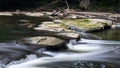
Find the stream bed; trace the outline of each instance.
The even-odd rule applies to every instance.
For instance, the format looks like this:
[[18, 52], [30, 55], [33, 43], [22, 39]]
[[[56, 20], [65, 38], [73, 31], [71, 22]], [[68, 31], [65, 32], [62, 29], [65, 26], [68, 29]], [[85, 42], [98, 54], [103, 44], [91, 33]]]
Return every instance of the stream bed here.
[[[25, 29], [24, 27], [21, 28], [17, 26], [16, 21], [19, 20], [27, 19], [28, 20], [32, 20], [33, 23], [39, 23], [43, 21], [47, 21], [51, 19], [44, 17], [30, 17], [21, 15], [19, 16], [0, 16], [0, 68], [119, 68], [120, 64], [120, 29], [109, 29], [102, 31], [98, 32], [86, 33], [79, 33], [82, 35], [80, 41], [71, 40], [67, 45], [68, 49], [58, 50], [59, 51], [49, 50], [45, 48], [40, 48], [36, 46], [27, 46], [25, 45], [21, 42], [18, 41], [21, 39], [27, 37], [35, 36], [33, 30], [29, 29]], [[37, 56], [40, 55], [39, 57]]]

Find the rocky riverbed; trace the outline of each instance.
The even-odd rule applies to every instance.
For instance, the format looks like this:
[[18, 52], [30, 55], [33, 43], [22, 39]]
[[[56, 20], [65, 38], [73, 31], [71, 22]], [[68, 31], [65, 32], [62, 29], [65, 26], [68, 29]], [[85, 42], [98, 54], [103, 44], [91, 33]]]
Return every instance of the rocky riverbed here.
[[[116, 46], [120, 44], [118, 40], [117, 42], [113, 41], [100, 40], [103, 39], [102, 38], [95, 35], [88, 33], [84, 33], [87, 31], [83, 29], [88, 29], [88, 30], [92, 28], [93, 29], [96, 31], [96, 29], [98, 30], [99, 26], [103, 31], [106, 26], [107, 26], [111, 27], [114, 23], [113, 21], [104, 19], [98, 19], [84, 18], [79, 18], [73, 15], [73, 16], [71, 14], [67, 16], [64, 17], [66, 18], [62, 18], [61, 16], [51, 14], [47, 12], [48, 13], [42, 13], [46, 16], [52, 19], [53, 20], [45, 20], [37, 22], [37, 23], [32, 21], [32, 19], [33, 19], [35, 14], [30, 15], [28, 16], [33, 18], [23, 18], [24, 17], [18, 18], [20, 17], [19, 15], [17, 20], [16, 17], [18, 16], [15, 16], [20, 14], [13, 14], [12, 16], [7, 14], [5, 15], [9, 15], [7, 17], [3, 16], [2, 17], [0, 23], [1, 27], [0, 32], [1, 32], [0, 36], [4, 38], [3, 36], [7, 37], [5, 38], [9, 38], [8, 35], [9, 35], [13, 32], [14, 33], [12, 37], [16, 36], [20, 36], [20, 38], [11, 43], [9, 43], [13, 40], [10, 40], [4, 43], [0, 43], [1, 46], [0, 51], [0, 59], [1, 65], [3, 64], [7, 64], [12, 61], [15, 61], [20, 59], [23, 60], [21, 63], [26, 62], [24, 59], [28, 54], [34, 54], [37, 56], [35, 56], [36, 58], [46, 56], [48, 57], [55, 56], [56, 54], [60, 54], [57, 51], [60, 49], [63, 53], [70, 54], [71, 52], [71, 56], [74, 55], [73, 53], [78, 54], [80, 54], [75, 52], [81, 52], [81, 50], [84, 52], [92, 51], [90, 50], [96, 51], [96, 49], [104, 49], [104, 44], [106, 48], [109, 44], [112, 50], [113, 48], [114, 50], [114, 45]], [[53, 51], [51, 54], [47, 53], [43, 53], [48, 50], [50, 51], [53, 50], [56, 52], [53, 56]], [[71, 29], [74, 27], [78, 28], [83, 31], [78, 31], [74, 29]], [[22, 34], [30, 35], [32, 36], [25, 36], [23, 35], [22, 38], [19, 34], [23, 33]], [[70, 43], [70, 45], [67, 45], [69, 41], [73, 40]], [[35, 17], [39, 19], [41, 19], [41, 17], [37, 16]], [[54, 20], [59, 20], [63, 22], [57, 22]], [[119, 34], [118, 30], [117, 33], [115, 32], [116, 35], [120, 35]], [[11, 16], [12, 18], [15, 21], [11, 21]], [[68, 16], [72, 16], [71, 18], [68, 18]], [[95, 52], [97, 55], [97, 57], [99, 53]], [[68, 54], [67, 58], [70, 57], [70, 56]], [[3, 22], [3, 17], [5, 17], [4, 20]], [[105, 37], [108, 37], [106, 35], [105, 33]], [[117, 36], [118, 39], [119, 40], [119, 36]], [[115, 48], [116, 49], [115, 51], [116, 53], [117, 48]], [[27, 13], [27, 15], [29, 14], [31, 13]], [[39, 13], [35, 13], [37, 14], [39, 15]], [[113, 36], [112, 34], [109, 36]], [[95, 40], [90, 40], [92, 39], [95, 39]], [[6, 20], [7, 22], [7, 23], [5, 22]], [[111, 45], [112, 45], [113, 45], [112, 48]], [[39, 48], [40, 50], [40, 51], [38, 50]], [[71, 58], [75, 58], [73, 57], [71, 57]], [[30, 59], [26, 60], [29, 61], [29, 60]], [[70, 26], [73, 25], [72, 27]], [[7, 30], [8, 27], [8, 32]], [[6, 31], [7, 33], [4, 32]], [[96, 40], [97, 39], [100, 39], [98, 40]], [[100, 46], [102, 45], [103, 47]], [[106, 57], [106, 52], [105, 55]], [[108, 34], [110, 34], [109, 32]], [[100, 50], [102, 51], [104, 50]], [[118, 51], [117, 53], [119, 53]], [[13, 64], [15, 64], [14, 62]], [[13, 27], [14, 26], [16, 27]], [[11, 28], [13, 29], [10, 29]], [[16, 33], [17, 32], [19, 33]], [[85, 39], [86, 38], [88, 39]], [[81, 45], [83, 46], [80, 46]], [[87, 46], [88, 45], [90, 46]], [[95, 46], [96, 45], [98, 46]], [[64, 48], [66, 49], [63, 49]], [[49, 50], [50, 49], [52, 50]], [[111, 52], [110, 53], [111, 55]]]
[[[111, 26], [115, 23], [111, 20], [101, 19], [93, 19], [85, 17], [86, 18], [82, 19], [77, 17], [75, 17], [68, 18], [68, 16], [70, 17], [71, 15], [72, 14], [68, 14], [67, 17], [66, 15], [64, 19], [61, 19], [59, 16], [60, 13], [55, 13], [57, 14], [50, 12], [40, 12], [44, 15], [41, 16], [47, 16], [49, 17], [50, 15], [50, 19], [52, 16], [53, 21], [48, 21], [40, 22], [39, 24], [35, 24], [28, 22], [31, 20], [18, 20], [19, 22], [18, 24], [22, 25], [19, 27], [22, 27], [23, 26], [27, 28], [31, 26], [31, 27], [35, 32], [38, 36], [36, 37], [25, 39], [23, 40], [27, 40], [27, 44], [29, 39], [30, 40], [32, 40], [28, 42], [32, 44], [41, 45], [45, 45], [49, 46], [50, 45], [47, 45], [48, 44], [52, 44], [51, 43], [47, 43], [49, 42], [48, 41], [52, 42], [52, 43], [54, 45], [51, 45], [50, 46], [57, 46], [55, 45], [57, 43], [55, 41], [55, 44], [53, 42], [53, 41], [54, 41], [58, 40], [57, 41], [62, 43], [62, 44], [64, 43], [60, 41], [62, 41], [67, 42], [72, 39], [75, 39], [80, 40], [80, 34], [75, 31], [83, 32], [87, 32], [96, 31], [103, 30], [107, 28], [111, 28]], [[25, 13], [29, 16], [33, 16], [37, 14], [39, 15], [39, 13]], [[42, 41], [41, 43], [41, 38], [43, 38], [44, 35], [44, 39], [45, 38], [43, 42]], [[57, 15], [58, 19], [57, 21], [55, 17], [56, 17]], [[72, 16], [76, 16], [74, 13]], [[44, 44], [42, 43], [44, 42], [45, 43]], [[31, 42], [34, 41], [33, 43]], [[31, 15], [28, 15], [29, 14]], [[52, 39], [53, 38], [55, 39]], [[60, 39], [62, 40], [59, 40]], [[64, 44], [65, 46], [65, 43]]]

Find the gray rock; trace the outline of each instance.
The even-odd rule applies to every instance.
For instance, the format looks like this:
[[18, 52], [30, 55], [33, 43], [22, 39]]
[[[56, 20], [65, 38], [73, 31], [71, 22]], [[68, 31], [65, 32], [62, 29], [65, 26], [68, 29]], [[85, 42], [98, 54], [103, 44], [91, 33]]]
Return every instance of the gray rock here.
[[109, 20], [101, 19], [69, 19], [65, 20], [54, 20], [55, 23], [59, 23], [63, 24], [64, 22], [64, 24], [69, 26], [70, 28], [71, 29], [77, 31], [79, 31], [82, 32], [80, 31], [84, 32], [88, 32], [92, 31], [101, 30], [106, 28], [110, 28], [112, 26], [113, 22]]
[[28, 12], [24, 14], [27, 16], [39, 17], [44, 16], [44, 14], [39, 12], [32, 13]]
[[60, 46], [64, 44], [65, 46], [66, 42], [66, 41], [58, 38], [47, 36], [37, 36], [39, 37], [35, 37], [25, 38], [21, 41], [26, 44], [39, 45], [40, 47], [51, 46]]
[[18, 20], [17, 23], [19, 24], [28, 23], [32, 21], [30, 20], [26, 20], [22, 19], [24, 20]]
[[110, 28], [115, 29], [120, 29], [120, 24], [116, 25], [112, 25], [112, 27]]
[[40, 27], [36, 27], [33, 29], [44, 35], [45, 37], [45, 35], [48, 36], [52, 36], [57, 37], [62, 39], [70, 41], [68, 40], [73, 39], [79, 39], [80, 37], [80, 35], [73, 30], [69, 29], [70, 28], [66, 25], [62, 24], [58, 24], [51, 22], [41, 22], [43, 23], [38, 26]]
[[30, 22], [32, 21], [30, 20], [18, 20], [17, 23], [19, 26], [31, 28], [31, 27], [35, 26], [35, 24]]

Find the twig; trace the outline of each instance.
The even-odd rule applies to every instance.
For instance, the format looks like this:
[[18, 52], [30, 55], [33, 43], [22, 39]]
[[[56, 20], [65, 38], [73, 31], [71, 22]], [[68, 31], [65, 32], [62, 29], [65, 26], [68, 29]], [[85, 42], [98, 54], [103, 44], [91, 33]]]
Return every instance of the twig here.
[[65, 0], [66, 6], [67, 4], [67, 9], [70, 9], [69, 5], [67, 1], [68, 0]]

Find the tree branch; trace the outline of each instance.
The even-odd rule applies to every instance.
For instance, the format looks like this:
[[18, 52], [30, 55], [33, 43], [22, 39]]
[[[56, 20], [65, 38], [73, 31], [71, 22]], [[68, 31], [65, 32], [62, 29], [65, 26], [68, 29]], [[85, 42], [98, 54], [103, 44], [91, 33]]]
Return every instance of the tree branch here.
[[35, 10], [41, 10], [47, 7], [55, 4], [59, 2], [60, 1], [62, 0], [55, 0], [55, 1], [48, 3], [48, 4], [38, 8]]
[[68, 0], [65, 0], [65, 2], [68, 10], [69, 9], [70, 9], [69, 5], [67, 1]]

